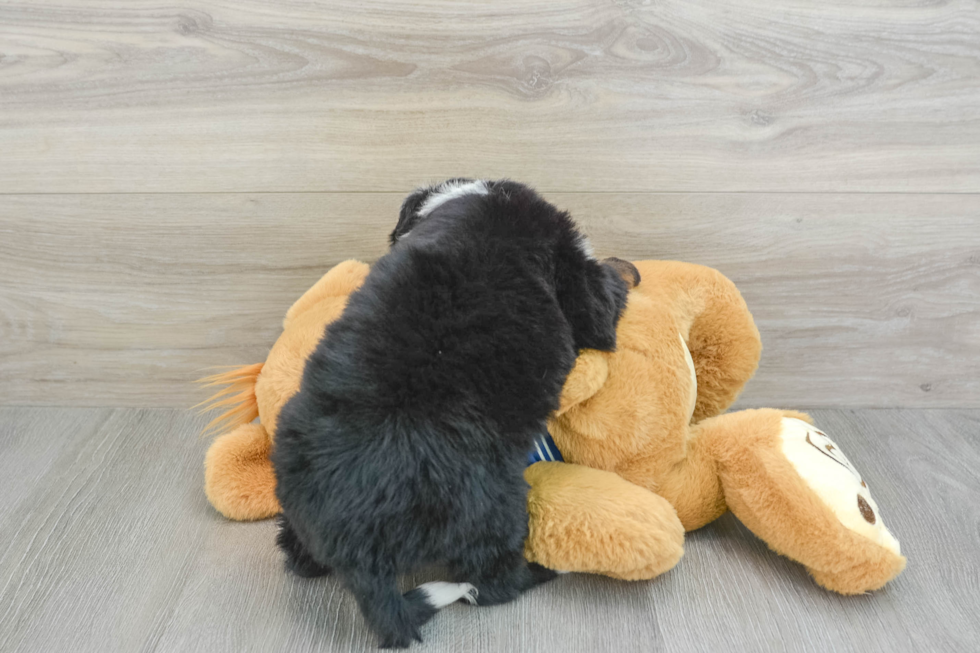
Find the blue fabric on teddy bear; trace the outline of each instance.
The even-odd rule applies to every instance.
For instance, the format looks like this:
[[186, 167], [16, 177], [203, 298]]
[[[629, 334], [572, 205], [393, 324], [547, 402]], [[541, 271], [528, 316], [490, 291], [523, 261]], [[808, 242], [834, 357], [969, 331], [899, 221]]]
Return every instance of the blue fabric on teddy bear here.
[[532, 449], [528, 454], [528, 466], [541, 461], [563, 461], [563, 458], [552, 437], [546, 431], [544, 433], [536, 437], [532, 445]]

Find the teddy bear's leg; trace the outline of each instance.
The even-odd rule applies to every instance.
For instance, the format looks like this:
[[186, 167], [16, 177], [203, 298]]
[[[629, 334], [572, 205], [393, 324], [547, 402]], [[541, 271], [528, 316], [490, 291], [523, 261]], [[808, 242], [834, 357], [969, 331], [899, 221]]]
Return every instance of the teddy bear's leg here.
[[208, 499], [214, 508], [227, 518], [242, 521], [266, 519], [281, 512], [275, 493], [275, 476], [270, 458], [271, 440], [261, 424], [253, 423], [240, 426], [231, 432], [215, 439], [207, 453], [205, 461], [205, 491]]
[[668, 470], [664, 470], [663, 462], [657, 456], [637, 458], [619, 466], [617, 471], [623, 478], [635, 485], [653, 490], [673, 507], [684, 529], [690, 531], [698, 529], [713, 521], [728, 511], [716, 464], [711, 452], [700, 435], [700, 424], [692, 426], [690, 437], [684, 443], [686, 457], [675, 463], [671, 463]]
[[525, 477], [531, 486], [528, 498], [529, 530], [525, 551], [528, 560], [554, 570], [597, 573], [625, 580], [650, 579], [674, 567], [683, 555], [684, 530], [672, 506], [661, 497], [626, 481], [614, 473], [578, 465], [559, 462], [538, 462], [526, 469]]
[[820, 585], [843, 594], [861, 593], [879, 588], [901, 572], [905, 564], [897, 541], [883, 524], [881, 515], [865, 482], [851, 463], [829, 437], [811, 424], [807, 415], [786, 411], [760, 409], [727, 414], [703, 422], [701, 435], [715, 454], [726, 501], [731, 511], [772, 549], [803, 564]]

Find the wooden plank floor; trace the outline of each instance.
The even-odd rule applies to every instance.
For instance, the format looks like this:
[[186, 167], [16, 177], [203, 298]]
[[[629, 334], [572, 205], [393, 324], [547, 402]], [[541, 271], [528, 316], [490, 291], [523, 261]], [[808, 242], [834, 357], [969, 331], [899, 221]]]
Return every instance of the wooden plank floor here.
[[[330, 578], [306, 581], [287, 576], [274, 545], [272, 522], [245, 524], [225, 522], [207, 504], [202, 491], [202, 456], [207, 443], [196, 435], [203, 420], [173, 409], [5, 408], [0, 411], [0, 646], [4, 652], [69, 651], [221, 652], [266, 651], [374, 651], [350, 597]], [[678, 567], [653, 582], [628, 583], [584, 575], [566, 575], [506, 606], [484, 609], [455, 605], [441, 613], [424, 629], [425, 651], [594, 653], [598, 652], [789, 651], [826, 652], [975, 651], [980, 634], [980, 556], [978, 552], [980, 479], [980, 410], [815, 410], [818, 423], [838, 440], [874, 488], [876, 498], [910, 561], [906, 572], [885, 589], [870, 595], [845, 598], [818, 589], [799, 566], [771, 553], [730, 515], [689, 536], [686, 555]], [[434, 574], [407, 579], [409, 585]]]

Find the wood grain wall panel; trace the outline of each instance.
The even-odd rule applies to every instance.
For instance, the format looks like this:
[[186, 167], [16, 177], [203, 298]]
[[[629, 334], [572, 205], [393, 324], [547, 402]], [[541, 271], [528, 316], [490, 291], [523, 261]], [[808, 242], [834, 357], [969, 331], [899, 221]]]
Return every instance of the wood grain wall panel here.
[[548, 191], [856, 191], [979, 192], [980, 184], [980, 16], [973, 0], [934, 3], [770, 2], [755, 0], [695, 3], [684, 0], [575, 0], [569, 3], [517, 0], [444, 2], [407, 0], [325, 2], [244, 0], [122, 4], [109, 0], [56, 0], [0, 5], [0, 192], [397, 191], [421, 181], [459, 175], [507, 176], [531, 182]]
[[[209, 367], [262, 361], [288, 306], [328, 268], [347, 257], [372, 261], [384, 252], [402, 194], [246, 194], [0, 195], [0, 404], [178, 406], [192, 404], [201, 394], [189, 383]], [[759, 325], [765, 345], [761, 369], [743, 397], [743, 404], [878, 406], [979, 406], [980, 396], [980, 195], [955, 195], [551, 193], [547, 197], [576, 215], [601, 255], [685, 260], [717, 267], [740, 286]]]

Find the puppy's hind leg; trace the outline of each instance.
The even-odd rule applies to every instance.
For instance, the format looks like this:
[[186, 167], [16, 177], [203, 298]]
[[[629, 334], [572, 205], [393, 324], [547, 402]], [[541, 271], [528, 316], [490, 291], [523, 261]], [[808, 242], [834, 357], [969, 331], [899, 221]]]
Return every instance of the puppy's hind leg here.
[[275, 542], [286, 553], [286, 565], [288, 569], [299, 576], [308, 578], [328, 575], [331, 571], [330, 567], [318, 563], [307, 551], [285, 516], [280, 514], [278, 521], [279, 531]]
[[425, 583], [405, 594], [406, 599], [411, 600], [417, 594], [422, 595], [426, 602], [436, 608], [440, 609], [458, 601], [463, 600], [473, 605], [477, 604], [478, 589], [470, 583], [454, 583], [438, 581]]
[[557, 576], [556, 572], [535, 563], [528, 563], [523, 555], [523, 551], [507, 551], [496, 555], [474, 555], [467, 559], [455, 561], [452, 566], [457, 577], [470, 580], [476, 588], [476, 604], [483, 606], [505, 603], [516, 599], [520, 594], [537, 585], [551, 580]]
[[361, 570], [347, 570], [343, 574], [347, 585], [355, 596], [362, 613], [372, 630], [379, 636], [381, 648], [405, 648], [414, 640], [422, 642], [419, 630], [440, 608], [463, 598], [472, 600], [473, 585], [446, 583], [427, 583], [402, 595], [397, 590], [394, 573], [374, 575]]

